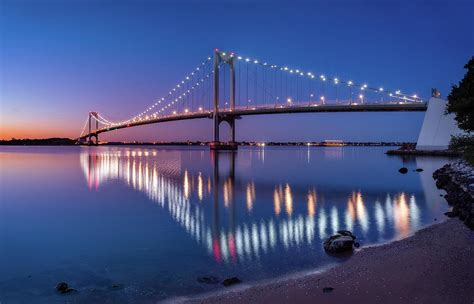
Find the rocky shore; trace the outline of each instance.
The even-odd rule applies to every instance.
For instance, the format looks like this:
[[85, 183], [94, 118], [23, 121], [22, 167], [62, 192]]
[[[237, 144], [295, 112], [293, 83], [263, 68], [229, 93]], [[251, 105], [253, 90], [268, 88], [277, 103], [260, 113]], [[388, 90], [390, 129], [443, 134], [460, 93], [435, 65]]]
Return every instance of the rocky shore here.
[[437, 187], [446, 191], [445, 199], [452, 207], [452, 211], [446, 213], [446, 215], [450, 217], [458, 217], [470, 228], [474, 231], [474, 168], [464, 161], [459, 161], [459, 162], [448, 164], [437, 170], [433, 173], [433, 177], [436, 181], [436, 185]]
[[455, 219], [449, 219], [441, 223], [420, 230], [411, 237], [381, 246], [365, 248], [356, 253], [346, 262], [321, 273], [295, 276], [270, 282], [252, 285], [243, 284], [234, 289], [188, 298], [175, 299], [168, 302], [180, 303], [356, 303], [473, 303], [474, 299], [474, 272], [472, 266], [474, 259], [474, 234], [461, 222]]

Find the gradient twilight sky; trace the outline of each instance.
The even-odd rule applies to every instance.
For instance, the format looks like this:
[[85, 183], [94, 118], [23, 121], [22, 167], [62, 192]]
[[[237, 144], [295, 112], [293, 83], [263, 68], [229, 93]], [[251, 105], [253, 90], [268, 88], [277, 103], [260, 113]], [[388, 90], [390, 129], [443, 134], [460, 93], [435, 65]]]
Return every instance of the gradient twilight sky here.
[[[217, 47], [274, 63], [320, 71], [326, 74], [415, 93], [428, 98], [432, 87], [438, 87], [444, 96], [449, 92], [451, 84], [458, 82], [464, 74], [463, 66], [474, 53], [474, 1], [421, 1], [417, 0], [395, 1], [200, 1], [44, 1], [2, 0], [0, 4], [0, 138], [78, 137], [89, 110], [95, 110], [114, 120], [126, 119], [140, 112], [166, 93]], [[246, 117], [237, 123], [237, 140], [277, 140], [286, 141], [336, 139], [363, 141], [390, 140], [416, 141], [424, 113], [318, 113]], [[104, 140], [211, 140], [211, 120], [183, 121], [119, 130], [100, 136]]]

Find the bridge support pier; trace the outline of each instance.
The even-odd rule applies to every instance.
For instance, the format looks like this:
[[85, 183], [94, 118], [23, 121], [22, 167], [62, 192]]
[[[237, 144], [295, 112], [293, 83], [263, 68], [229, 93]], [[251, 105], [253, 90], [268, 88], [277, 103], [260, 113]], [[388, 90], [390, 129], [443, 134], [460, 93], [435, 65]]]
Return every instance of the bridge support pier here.
[[444, 112], [446, 107], [447, 101], [434, 96], [429, 99], [427, 110], [417, 142], [416, 149], [419, 150], [444, 150], [448, 149], [451, 136], [456, 136], [464, 134], [458, 127], [453, 114], [445, 115]]
[[[89, 135], [88, 139], [87, 144], [91, 146], [96, 145], [98, 145], [98, 135], [96, 134], [92, 134], [90, 135]], [[95, 140], [92, 139], [94, 138]]]
[[[213, 113], [214, 129], [214, 140], [210, 144], [210, 150], [238, 150], [238, 145], [235, 141], [235, 129], [236, 125], [235, 123], [236, 117], [223, 114], [222, 116], [219, 112], [219, 70], [221, 64], [228, 64], [230, 68], [230, 111], [235, 111], [235, 66], [234, 61], [235, 59], [233, 53], [222, 53], [215, 49], [214, 56], [214, 109]], [[230, 142], [221, 142], [220, 140], [219, 127], [221, 122], [226, 121], [230, 127]]]
[[[210, 150], [238, 150], [238, 145], [236, 141], [235, 142], [235, 137], [236, 119], [238, 119], [241, 117], [235, 117], [223, 115], [214, 115], [214, 141], [210, 143]], [[222, 122], [228, 123], [230, 130], [230, 142], [224, 142], [220, 141], [220, 134], [219, 127]]]

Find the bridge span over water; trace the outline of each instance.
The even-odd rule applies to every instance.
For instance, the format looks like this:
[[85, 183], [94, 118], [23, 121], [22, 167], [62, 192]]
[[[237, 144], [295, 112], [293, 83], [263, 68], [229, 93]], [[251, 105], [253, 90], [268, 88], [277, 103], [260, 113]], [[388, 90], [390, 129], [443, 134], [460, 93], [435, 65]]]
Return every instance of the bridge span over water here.
[[[368, 112], [427, 111], [427, 102], [415, 94], [407, 95], [398, 90], [392, 91], [379, 87], [373, 87], [366, 84], [287, 67], [270, 64], [266, 62], [243, 57], [232, 53], [215, 50], [213, 58], [210, 56], [163, 97], [134, 117], [121, 121], [111, 121], [98, 112], [90, 112], [78, 140], [79, 143], [97, 144], [99, 134], [110, 131], [150, 124], [205, 118], [214, 120], [214, 138], [210, 149], [236, 149], [235, 138], [236, 120], [245, 116], [256, 115], [332, 112]], [[230, 142], [221, 142], [219, 128], [222, 121], [230, 125]]]

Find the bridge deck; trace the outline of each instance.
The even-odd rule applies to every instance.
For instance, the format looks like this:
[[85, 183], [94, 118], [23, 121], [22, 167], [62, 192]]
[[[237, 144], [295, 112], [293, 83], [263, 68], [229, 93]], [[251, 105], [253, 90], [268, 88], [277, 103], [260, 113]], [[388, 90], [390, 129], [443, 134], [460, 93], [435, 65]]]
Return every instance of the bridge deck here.
[[322, 105], [318, 104], [298, 106], [280, 106], [249, 108], [237, 108], [233, 111], [227, 110], [220, 111], [220, 113], [229, 115], [240, 116], [272, 114], [280, 114], [324, 112], [380, 112], [403, 111], [426, 111], [427, 107], [425, 103], [395, 103], [391, 104], [336, 104]]
[[[416, 111], [426, 111], [427, 107], [427, 103], [392, 103], [390, 104], [330, 104], [322, 105], [318, 104], [308, 105], [301, 105], [285, 106], [279, 105], [275, 106], [234, 108], [234, 110], [224, 109], [219, 111], [219, 115], [232, 116], [246, 116], [255, 115], [278, 114], [305, 113], [332, 112], [393, 112]], [[126, 124], [100, 129], [92, 134], [98, 134], [114, 130], [144, 125], [173, 121], [177, 121], [204, 118], [213, 118], [213, 113], [209, 111], [201, 111], [197, 112], [172, 115], [134, 122]], [[79, 137], [79, 140], [88, 138], [89, 134]]]

